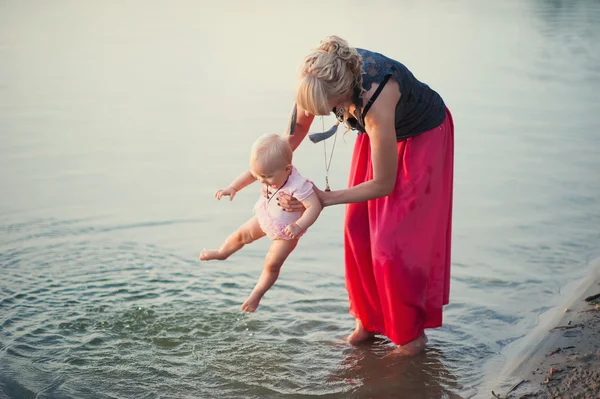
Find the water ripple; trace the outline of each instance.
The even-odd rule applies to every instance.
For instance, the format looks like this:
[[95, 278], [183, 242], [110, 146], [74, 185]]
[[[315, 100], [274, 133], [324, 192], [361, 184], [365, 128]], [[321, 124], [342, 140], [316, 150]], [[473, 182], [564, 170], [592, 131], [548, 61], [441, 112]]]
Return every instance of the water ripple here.
[[[42, 396], [85, 396], [92, 387], [107, 397], [153, 397], [149, 392], [176, 392], [195, 396], [203, 392], [209, 397], [215, 388], [223, 396], [276, 397], [352, 395], [372, 390], [369, 376], [355, 376], [363, 370], [361, 364], [339, 365], [339, 358], [351, 356], [342, 340], [351, 327], [342, 283], [324, 275], [320, 277], [322, 287], [336, 287], [340, 295], [313, 295], [313, 288], [284, 283], [277, 286], [254, 315], [239, 311], [240, 303], [250, 291], [257, 276], [242, 269], [228, 271], [198, 268], [195, 263], [162, 251], [156, 247], [129, 242], [87, 241], [52, 242], [20, 249], [12, 248], [0, 254], [3, 276], [0, 286], [3, 319], [0, 331], [0, 361], [6, 366], [0, 376], [4, 392], [33, 396], [36, 392]], [[384, 356], [393, 348], [386, 342], [373, 344], [378, 356]], [[401, 375], [422, 366], [402, 366]], [[339, 373], [352, 373], [352, 383]], [[171, 380], [170, 390], [163, 391]], [[327, 380], [325, 385], [313, 382]]]

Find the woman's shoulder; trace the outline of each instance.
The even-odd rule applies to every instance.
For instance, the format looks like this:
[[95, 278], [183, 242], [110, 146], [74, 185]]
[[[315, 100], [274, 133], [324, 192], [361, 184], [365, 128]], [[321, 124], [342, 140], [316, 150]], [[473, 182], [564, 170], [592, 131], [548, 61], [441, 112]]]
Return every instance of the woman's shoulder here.
[[361, 57], [363, 61], [363, 66], [370, 64], [374, 64], [387, 65], [391, 67], [395, 64], [399, 64], [400, 62], [384, 54], [374, 51], [361, 48], [355, 48]]
[[356, 48], [362, 59], [363, 63], [362, 69], [363, 85], [364, 90], [369, 91], [373, 84], [378, 84], [382, 82], [387, 75], [392, 75], [397, 79], [402, 72], [406, 70], [406, 67], [398, 61], [380, 53], [360, 48]]

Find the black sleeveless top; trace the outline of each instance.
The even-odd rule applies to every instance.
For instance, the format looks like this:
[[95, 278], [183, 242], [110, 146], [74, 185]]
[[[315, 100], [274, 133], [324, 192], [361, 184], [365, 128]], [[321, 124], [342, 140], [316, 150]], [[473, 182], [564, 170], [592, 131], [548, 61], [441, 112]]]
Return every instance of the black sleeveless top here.
[[[391, 76], [395, 79], [399, 86], [401, 95], [395, 110], [395, 126], [397, 142], [432, 129], [442, 124], [446, 115], [446, 108], [443, 100], [440, 95], [424, 83], [420, 82], [404, 65], [381, 54], [358, 48], [356, 48], [363, 61], [362, 74], [362, 86], [365, 91], [369, 90], [374, 83], [380, 84], [364, 108], [360, 96], [360, 90], [355, 88], [353, 96], [353, 102], [356, 107], [354, 118], [349, 118], [347, 122], [352, 130], [357, 130], [359, 135], [366, 132], [364, 119], [370, 108]], [[335, 107], [333, 112], [337, 114]]]

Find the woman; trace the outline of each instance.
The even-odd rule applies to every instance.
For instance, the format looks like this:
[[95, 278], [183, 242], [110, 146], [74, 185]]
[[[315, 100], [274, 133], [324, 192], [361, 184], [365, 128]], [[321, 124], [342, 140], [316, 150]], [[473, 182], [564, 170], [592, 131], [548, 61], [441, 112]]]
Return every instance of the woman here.
[[[454, 129], [451, 115], [438, 93], [416, 79], [403, 64], [377, 53], [350, 47], [346, 41], [332, 35], [304, 59], [296, 93], [297, 113], [296, 122], [289, 140], [294, 150], [306, 135], [315, 115], [326, 115], [333, 112], [358, 134], [352, 160], [348, 189], [324, 192], [315, 188], [323, 207], [347, 203], [344, 234], [346, 287], [349, 295], [350, 312], [356, 319], [356, 329], [347, 339], [355, 345], [375, 334], [382, 334], [398, 345], [397, 352], [403, 355], [414, 355], [423, 350], [427, 341], [424, 329], [440, 327], [442, 323], [442, 307], [449, 302], [452, 206]], [[279, 201], [284, 210], [302, 210], [302, 205], [292, 197], [282, 197]]]

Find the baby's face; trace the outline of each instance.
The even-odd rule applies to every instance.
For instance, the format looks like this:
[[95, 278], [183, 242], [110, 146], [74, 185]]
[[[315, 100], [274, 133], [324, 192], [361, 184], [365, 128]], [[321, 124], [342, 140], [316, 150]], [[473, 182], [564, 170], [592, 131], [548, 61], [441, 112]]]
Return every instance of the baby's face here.
[[271, 187], [277, 189], [284, 185], [290, 173], [291, 169], [291, 164], [284, 167], [278, 167], [262, 162], [254, 162], [251, 166], [250, 170], [253, 175], [258, 181]]

